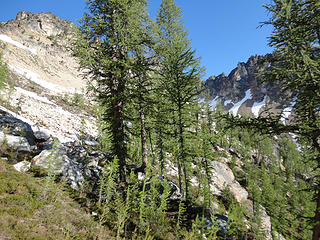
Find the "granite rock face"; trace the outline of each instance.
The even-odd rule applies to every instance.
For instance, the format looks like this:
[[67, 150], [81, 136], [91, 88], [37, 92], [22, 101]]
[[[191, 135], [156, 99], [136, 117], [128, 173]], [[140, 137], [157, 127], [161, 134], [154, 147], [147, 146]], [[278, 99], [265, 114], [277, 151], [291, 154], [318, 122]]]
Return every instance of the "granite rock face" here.
[[72, 22], [65, 20], [63, 20], [50, 12], [45, 12], [37, 14], [29, 12], [23, 11], [22, 11], [17, 14], [16, 19], [17, 20], [13, 20], [20, 28], [23, 27], [30, 29], [36, 32], [38, 31], [42, 31], [48, 35], [48, 36], [52, 36], [58, 35], [64, 33], [68, 33], [73, 24]]
[[31, 164], [37, 166], [43, 167], [52, 173], [56, 175], [61, 174], [62, 176], [71, 187], [72, 188], [77, 190], [82, 186], [84, 179], [81, 168], [80, 164], [68, 158], [63, 148], [54, 148], [51, 150], [44, 150], [38, 155], [33, 158]]
[[279, 89], [279, 84], [273, 83], [267, 83], [262, 81], [261, 72], [267, 69], [269, 65], [268, 60], [269, 55], [263, 56], [256, 55], [250, 57], [246, 63], [242, 62], [239, 62], [236, 68], [231, 71], [229, 75], [223, 73], [217, 76], [212, 76], [203, 83], [203, 88], [206, 89], [210, 100], [215, 100], [213, 106], [219, 100], [226, 110], [230, 110], [234, 107], [238, 107], [236, 113], [243, 115], [249, 115], [253, 113], [253, 107], [260, 104], [259, 113], [260, 113], [267, 107], [272, 109], [270, 110], [278, 114], [284, 108], [284, 104], [287, 104], [286, 96], [280, 93]]
[[[0, 98], [4, 99], [11, 95], [6, 101], [9, 109], [26, 119], [45, 127], [49, 130], [51, 134], [67, 141], [74, 140], [78, 140], [74, 133], [80, 133], [82, 126], [82, 119], [86, 124], [86, 130], [91, 135], [97, 136], [96, 119], [94, 115], [90, 114], [84, 108], [79, 111], [73, 112], [70, 106], [75, 97], [82, 98], [83, 102], [87, 103], [92, 100], [83, 92], [86, 87], [86, 82], [82, 77], [78, 62], [71, 50], [71, 43], [75, 36], [74, 29], [75, 25], [69, 21], [60, 18], [49, 12], [37, 13], [33, 13], [22, 11], [17, 14], [16, 19], [0, 24], [0, 50], [2, 53], [2, 60], [7, 63], [10, 72], [9, 77], [10, 82], [14, 85], [11, 90], [7, 89], [0, 91]], [[36, 136], [44, 140], [48, 138], [48, 134], [34, 131]]]
[[212, 168], [212, 183], [210, 186], [212, 192], [217, 195], [221, 195], [221, 191], [228, 189], [239, 203], [247, 200], [248, 198], [248, 193], [245, 188], [244, 188], [237, 182], [231, 169], [225, 164], [220, 162], [214, 161], [213, 160], [211, 164]]

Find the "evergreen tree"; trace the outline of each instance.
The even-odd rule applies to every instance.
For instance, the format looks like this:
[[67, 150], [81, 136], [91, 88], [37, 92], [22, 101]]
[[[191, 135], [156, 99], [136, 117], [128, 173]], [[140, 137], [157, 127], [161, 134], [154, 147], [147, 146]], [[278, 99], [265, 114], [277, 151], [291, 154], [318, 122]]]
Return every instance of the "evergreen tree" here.
[[8, 69], [6, 64], [2, 62], [2, 53], [0, 50], [0, 89], [4, 88], [5, 84], [7, 80], [8, 74]]
[[163, 95], [167, 98], [171, 105], [175, 114], [174, 118], [178, 143], [178, 153], [177, 162], [179, 174], [179, 185], [182, 186], [181, 176], [183, 170], [184, 182], [184, 197], [188, 200], [188, 187], [187, 164], [187, 160], [188, 156], [186, 146], [186, 130], [189, 112], [188, 111], [189, 107], [197, 101], [197, 97], [199, 93], [198, 87], [200, 83], [200, 79], [201, 69], [199, 65], [199, 59], [195, 57], [195, 52], [191, 49], [190, 42], [187, 38], [187, 33], [182, 21], [182, 14], [179, 7], [174, 2], [174, 0], [163, 0], [160, 9], [158, 13], [157, 22], [159, 30], [159, 43], [157, 47], [157, 54], [160, 64], [161, 88]]
[[270, 115], [266, 117], [251, 118], [247, 119], [230, 116], [228, 117], [230, 125], [247, 126], [254, 128], [262, 133], [277, 134], [287, 132], [296, 133], [299, 137], [299, 143], [307, 145], [312, 154], [308, 156], [309, 162], [316, 162], [315, 171], [307, 173], [313, 177], [314, 186], [308, 189], [314, 191], [317, 205], [314, 216], [313, 237], [314, 240], [320, 238], [320, 186], [319, 182], [320, 158], [320, 68], [320, 57], [319, 53], [320, 37], [319, 31], [320, 25], [320, 4], [318, 0], [273, 0], [266, 8], [271, 14], [270, 20], [263, 23], [272, 25], [274, 29], [272, 34], [269, 39], [269, 45], [275, 49], [274, 54], [270, 55], [268, 60], [271, 64], [268, 70], [263, 73], [265, 81], [277, 82], [287, 97], [288, 105], [294, 105], [294, 121], [284, 124], [280, 123], [281, 115]]
[[[265, 7], [273, 14], [267, 24], [271, 24], [274, 28], [272, 36], [270, 38], [269, 45], [276, 48], [273, 61], [273, 66], [270, 71], [266, 73], [266, 78], [275, 81], [281, 81], [283, 91], [290, 90], [291, 94], [291, 101], [295, 101], [295, 123], [291, 124], [291, 128], [310, 145], [314, 154], [314, 158], [317, 162], [319, 170], [320, 166], [320, 143], [319, 139], [320, 133], [320, 60], [319, 52], [320, 36], [320, 2], [317, 0], [290, 0], [283, 1], [275, 0], [273, 3]], [[317, 208], [315, 213], [313, 235], [312, 239], [320, 239], [320, 184], [315, 188], [317, 203]]]
[[80, 24], [80, 35], [78, 39], [75, 43], [75, 55], [79, 57], [81, 66], [85, 71], [85, 75], [89, 80], [91, 85], [91, 89], [95, 92], [97, 99], [103, 108], [103, 120], [107, 123], [106, 127], [111, 137], [111, 150], [115, 156], [119, 159], [119, 172], [121, 181], [125, 181], [126, 138], [125, 129], [125, 113], [128, 97], [128, 84], [133, 77], [132, 73], [139, 59], [134, 57], [136, 48], [145, 45], [148, 41], [148, 37], [145, 33], [145, 24], [148, 16], [146, 10], [146, 0], [111, 0], [107, 1], [97, 0], [88, 0], [88, 13], [85, 14]]

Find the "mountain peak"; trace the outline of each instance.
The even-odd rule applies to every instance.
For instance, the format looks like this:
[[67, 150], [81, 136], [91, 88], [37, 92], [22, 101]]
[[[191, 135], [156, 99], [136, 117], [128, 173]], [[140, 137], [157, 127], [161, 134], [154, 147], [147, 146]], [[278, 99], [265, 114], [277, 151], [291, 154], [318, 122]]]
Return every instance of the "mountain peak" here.
[[16, 20], [11, 20], [1, 25], [1, 30], [8, 32], [16, 33], [26, 31], [31, 31], [35, 33], [43, 33], [48, 36], [56, 36], [63, 33], [68, 33], [72, 31], [74, 24], [68, 20], [64, 20], [50, 12], [33, 13], [26, 11], [20, 11], [16, 16]]

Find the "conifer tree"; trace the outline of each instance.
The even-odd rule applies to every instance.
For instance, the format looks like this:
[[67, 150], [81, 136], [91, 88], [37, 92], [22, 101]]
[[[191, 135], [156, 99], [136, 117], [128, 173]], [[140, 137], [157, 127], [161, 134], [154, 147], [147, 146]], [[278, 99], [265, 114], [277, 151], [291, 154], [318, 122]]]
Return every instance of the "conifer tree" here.
[[126, 138], [125, 129], [125, 113], [128, 97], [128, 84], [133, 77], [132, 70], [136, 64], [135, 51], [139, 45], [139, 47], [146, 44], [148, 36], [145, 33], [145, 23], [148, 16], [146, 10], [146, 0], [111, 0], [107, 1], [97, 0], [87, 0], [88, 12], [84, 16], [80, 24], [80, 36], [75, 43], [75, 55], [79, 57], [81, 67], [85, 70], [85, 76], [89, 79], [91, 87], [103, 109], [103, 119], [107, 124], [107, 130], [110, 134], [111, 138], [111, 151], [119, 160], [119, 166], [120, 180], [125, 181]]
[[7, 82], [8, 73], [8, 69], [6, 64], [2, 62], [2, 53], [0, 50], [0, 89], [2, 89], [5, 85], [6, 80]]
[[163, 0], [157, 18], [157, 22], [159, 30], [159, 43], [157, 47], [157, 55], [160, 63], [161, 89], [164, 95], [169, 101], [175, 114], [175, 123], [179, 150], [177, 162], [179, 173], [179, 185], [182, 186], [181, 176], [183, 170], [184, 182], [184, 196], [187, 200], [188, 196], [187, 156], [185, 131], [187, 124], [187, 110], [192, 104], [196, 102], [199, 91], [197, 88], [200, 83], [200, 75], [202, 70], [199, 65], [200, 61], [195, 55], [195, 52], [191, 49], [190, 42], [187, 37], [187, 32], [182, 21], [182, 14], [180, 8], [175, 4], [174, 0]]
[[316, 163], [315, 171], [308, 173], [314, 177], [313, 182], [318, 184], [310, 189], [315, 192], [315, 197], [317, 205], [314, 216], [313, 227], [313, 240], [320, 239], [320, 188], [318, 171], [320, 170], [320, 63], [319, 47], [320, 43], [320, 4], [318, 0], [273, 0], [266, 8], [271, 14], [271, 18], [263, 24], [269, 24], [273, 26], [273, 32], [269, 39], [269, 45], [275, 49], [274, 54], [270, 55], [268, 60], [271, 65], [269, 69], [263, 73], [265, 81], [279, 82], [282, 91], [285, 93], [291, 92], [287, 100], [289, 105], [294, 105], [295, 120], [283, 125], [280, 121], [281, 115], [245, 119], [241, 119], [237, 117], [229, 117], [231, 125], [245, 126], [249, 126], [258, 130], [263, 133], [275, 133], [277, 134], [287, 132], [296, 133], [299, 137], [299, 142], [308, 146], [312, 154], [308, 161]]
[[[270, 71], [266, 73], [266, 77], [275, 81], [281, 81], [283, 90], [290, 90], [292, 94], [291, 101], [295, 101], [295, 123], [291, 124], [291, 128], [303, 138], [312, 149], [319, 168], [320, 166], [320, 65], [319, 47], [320, 43], [320, 4], [318, 0], [291, 0], [281, 1], [275, 0], [272, 4], [265, 7], [273, 14], [267, 24], [271, 24], [274, 28], [272, 36], [270, 38], [269, 45], [276, 48], [274, 63]], [[317, 208], [315, 213], [313, 235], [314, 240], [320, 238], [320, 184], [316, 189]]]

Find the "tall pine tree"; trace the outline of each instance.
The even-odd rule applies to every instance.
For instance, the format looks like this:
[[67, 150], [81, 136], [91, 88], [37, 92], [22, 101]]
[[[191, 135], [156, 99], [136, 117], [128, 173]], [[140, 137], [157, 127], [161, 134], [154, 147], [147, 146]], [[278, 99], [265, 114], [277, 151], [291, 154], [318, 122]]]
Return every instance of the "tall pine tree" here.
[[187, 163], [188, 155], [186, 147], [186, 130], [189, 112], [188, 111], [189, 107], [196, 102], [199, 92], [198, 87], [200, 84], [200, 75], [201, 73], [200, 62], [191, 47], [187, 32], [182, 21], [182, 14], [180, 8], [175, 4], [174, 0], [163, 0], [160, 9], [158, 13], [157, 22], [159, 30], [159, 43], [157, 47], [157, 53], [160, 64], [160, 72], [161, 89], [164, 95], [169, 101], [175, 114], [174, 119], [178, 144], [178, 151], [177, 162], [179, 174], [179, 185], [182, 186], [182, 170], [184, 181], [184, 197], [188, 200], [188, 186]]
[[[289, 90], [292, 92], [291, 101], [295, 101], [295, 122], [290, 126], [310, 147], [314, 154], [312, 160], [316, 160], [319, 171], [320, 165], [320, 62], [319, 48], [320, 42], [320, 2], [317, 0], [274, 0], [273, 3], [265, 7], [273, 14], [267, 24], [271, 24], [274, 28], [272, 36], [270, 38], [269, 45], [275, 48], [275, 59], [273, 59], [273, 66], [270, 71], [266, 73], [267, 79], [282, 82], [282, 90]], [[315, 190], [317, 205], [314, 221], [313, 238], [315, 240], [320, 238], [320, 187], [319, 183]], [[319, 182], [318, 178], [315, 182]]]
[[110, 134], [111, 138], [111, 151], [119, 160], [119, 165], [120, 181], [125, 181], [126, 174], [125, 170], [126, 160], [125, 112], [128, 98], [128, 85], [134, 76], [132, 73], [136, 67], [138, 58], [135, 57], [135, 50], [148, 42], [148, 38], [145, 29], [148, 16], [146, 9], [146, 0], [88, 0], [88, 13], [85, 14], [80, 24], [80, 36], [75, 44], [75, 55], [79, 57], [81, 66], [85, 70], [86, 76], [89, 80], [92, 88], [96, 95], [98, 102], [102, 105], [103, 111], [103, 119], [107, 124], [107, 130]]

